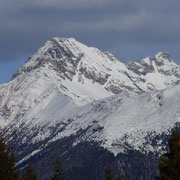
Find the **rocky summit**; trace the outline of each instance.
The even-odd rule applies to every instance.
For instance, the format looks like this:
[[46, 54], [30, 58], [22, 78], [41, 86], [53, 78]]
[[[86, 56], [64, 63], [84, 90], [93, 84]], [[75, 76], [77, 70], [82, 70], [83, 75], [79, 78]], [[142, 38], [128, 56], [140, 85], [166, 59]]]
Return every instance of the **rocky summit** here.
[[7, 138], [11, 140], [18, 160], [17, 165], [22, 168], [26, 166], [30, 161], [38, 167], [38, 177], [42, 179], [47, 179], [51, 176], [53, 169], [53, 158], [58, 149], [60, 150], [65, 170], [68, 175], [68, 179], [78, 180], [85, 179], [101, 180], [104, 176], [104, 168], [107, 163], [111, 163], [113, 167], [126, 172], [128, 179], [151, 179], [156, 175], [157, 171], [156, 163], [160, 155], [167, 150], [167, 139], [172, 128], [180, 125], [180, 66], [173, 61], [168, 53], [160, 52], [152, 58], [148, 57], [135, 62], [129, 62], [125, 64], [121, 62], [108, 52], [102, 52], [96, 48], [92, 47], [88, 47], [72, 38], [54, 38], [49, 41], [27, 60], [25, 64], [13, 75], [12, 80], [5, 84], [0, 85], [0, 126]]

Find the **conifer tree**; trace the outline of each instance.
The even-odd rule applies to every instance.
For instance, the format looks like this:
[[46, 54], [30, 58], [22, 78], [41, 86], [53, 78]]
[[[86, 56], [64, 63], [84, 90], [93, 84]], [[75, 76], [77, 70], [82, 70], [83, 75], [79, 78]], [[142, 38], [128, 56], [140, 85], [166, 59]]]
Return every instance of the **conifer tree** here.
[[105, 180], [113, 180], [114, 179], [113, 176], [114, 176], [112, 172], [112, 170], [110, 166], [111, 165], [108, 165], [105, 170]]
[[22, 176], [22, 180], [37, 180], [37, 176], [34, 169], [30, 163], [27, 168], [26, 167], [25, 171]]
[[53, 177], [50, 179], [55, 180], [65, 180], [66, 179], [64, 175], [63, 174], [63, 170], [61, 166], [59, 155], [57, 153], [56, 160], [56, 164]]
[[169, 148], [169, 153], [164, 154], [161, 159], [159, 163], [159, 176], [156, 177], [156, 180], [180, 180], [180, 135], [177, 130], [176, 132], [175, 129], [172, 133], [172, 137], [170, 138], [168, 142]]
[[122, 173], [118, 176], [118, 180], [127, 180], [124, 172]]
[[3, 180], [18, 180], [19, 178], [19, 173], [15, 166], [15, 159], [13, 153], [11, 151], [10, 145], [5, 143], [3, 139], [0, 134], [0, 179]]

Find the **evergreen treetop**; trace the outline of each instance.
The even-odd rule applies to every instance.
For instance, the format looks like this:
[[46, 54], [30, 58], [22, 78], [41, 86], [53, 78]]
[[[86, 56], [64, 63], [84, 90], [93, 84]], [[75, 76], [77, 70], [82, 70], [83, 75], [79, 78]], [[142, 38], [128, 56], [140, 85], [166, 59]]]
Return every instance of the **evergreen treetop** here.
[[19, 173], [15, 166], [15, 159], [13, 153], [11, 151], [10, 145], [5, 143], [3, 139], [0, 134], [0, 179], [3, 180], [18, 180], [19, 178]]
[[22, 176], [22, 180], [37, 180], [37, 176], [35, 172], [35, 170], [30, 163], [27, 168], [26, 167], [25, 171]]
[[57, 153], [56, 158], [56, 165], [54, 170], [54, 174], [51, 179], [54, 180], [65, 180], [66, 179], [64, 175], [63, 174], [63, 170], [61, 166], [59, 155]]
[[180, 135], [178, 131], [174, 130], [172, 131], [172, 135], [168, 142], [169, 148], [169, 153], [164, 154], [161, 159], [159, 163], [159, 176], [156, 177], [156, 180], [180, 180]]
[[105, 180], [113, 180], [114, 178], [114, 176], [111, 168], [110, 165], [108, 165], [105, 170]]

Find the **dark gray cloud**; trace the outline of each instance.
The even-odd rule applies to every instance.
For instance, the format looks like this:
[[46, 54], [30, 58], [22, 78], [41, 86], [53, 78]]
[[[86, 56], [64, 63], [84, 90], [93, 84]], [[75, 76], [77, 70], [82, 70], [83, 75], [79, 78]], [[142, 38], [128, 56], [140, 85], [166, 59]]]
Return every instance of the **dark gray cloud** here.
[[180, 53], [179, 49], [180, 45], [180, 25], [179, 23], [180, 13], [179, 9], [180, 5], [180, 1], [176, 0], [154, 0], [150, 1], [138, 0], [134, 1], [130, 0], [50, 0], [33, 0], [29, 1], [19, 0], [1, 0], [0, 5], [0, 50], [0, 61], [6, 61], [15, 60], [22, 57], [26, 57], [32, 54], [47, 40], [55, 36], [66, 37], [74, 37], [78, 40], [90, 46], [95, 46], [103, 50], [107, 50], [115, 54], [120, 59], [124, 60], [141, 58], [148, 55], [152, 56], [159, 51], [167, 51], [171, 53], [176, 62], [180, 64]]

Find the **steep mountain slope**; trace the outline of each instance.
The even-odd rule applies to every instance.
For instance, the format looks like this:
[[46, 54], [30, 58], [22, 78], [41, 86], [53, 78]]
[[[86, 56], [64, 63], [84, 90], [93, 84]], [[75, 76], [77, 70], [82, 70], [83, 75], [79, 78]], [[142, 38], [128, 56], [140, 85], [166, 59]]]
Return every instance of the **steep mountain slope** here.
[[[74, 139], [73, 146], [76, 146], [79, 142], [86, 141], [93, 141], [98, 142], [105, 148], [116, 154], [128, 149], [135, 149], [145, 153], [150, 151], [156, 153], [161, 151], [161, 141], [156, 141], [156, 146], [152, 145], [153, 137], [163, 132], [168, 133], [168, 130], [172, 128], [177, 122], [180, 122], [180, 85], [178, 84], [172, 88], [169, 88], [163, 91], [159, 91], [152, 93], [145, 93], [138, 95], [128, 93], [124, 93], [90, 103], [83, 106], [77, 106], [71, 102], [69, 98], [53, 91], [48, 97], [50, 99], [41, 100], [40, 104], [32, 108], [22, 117], [17, 121], [13, 121], [7, 128], [10, 132], [19, 131], [19, 133], [16, 138], [20, 144], [27, 143], [32, 144], [41, 141], [48, 140], [47, 144], [63, 138], [78, 134], [79, 130], [85, 131], [84, 135]], [[149, 145], [144, 147], [143, 144]], [[27, 141], [27, 139], [32, 141]]]
[[53, 147], [57, 148], [60, 143], [63, 154], [74, 149], [83, 149], [85, 143], [94, 143], [102, 149], [107, 150], [115, 155], [120, 153], [137, 152], [147, 155], [151, 153], [155, 156], [167, 149], [160, 137], [167, 135], [172, 127], [180, 122], [180, 67], [172, 61], [168, 53], [159, 53], [152, 59], [149, 57], [136, 62], [130, 62], [123, 64], [108, 52], [104, 53], [95, 48], [85, 46], [79, 42], [72, 38], [67, 39], [63, 38], [55, 38], [46, 42], [44, 46], [37, 51], [14, 75], [11, 81], [6, 84], [0, 85], [0, 126], [4, 128], [4, 132], [12, 141], [16, 146], [15, 150], [19, 161], [17, 165], [24, 166], [30, 159], [39, 158], [44, 152], [53, 152]]

